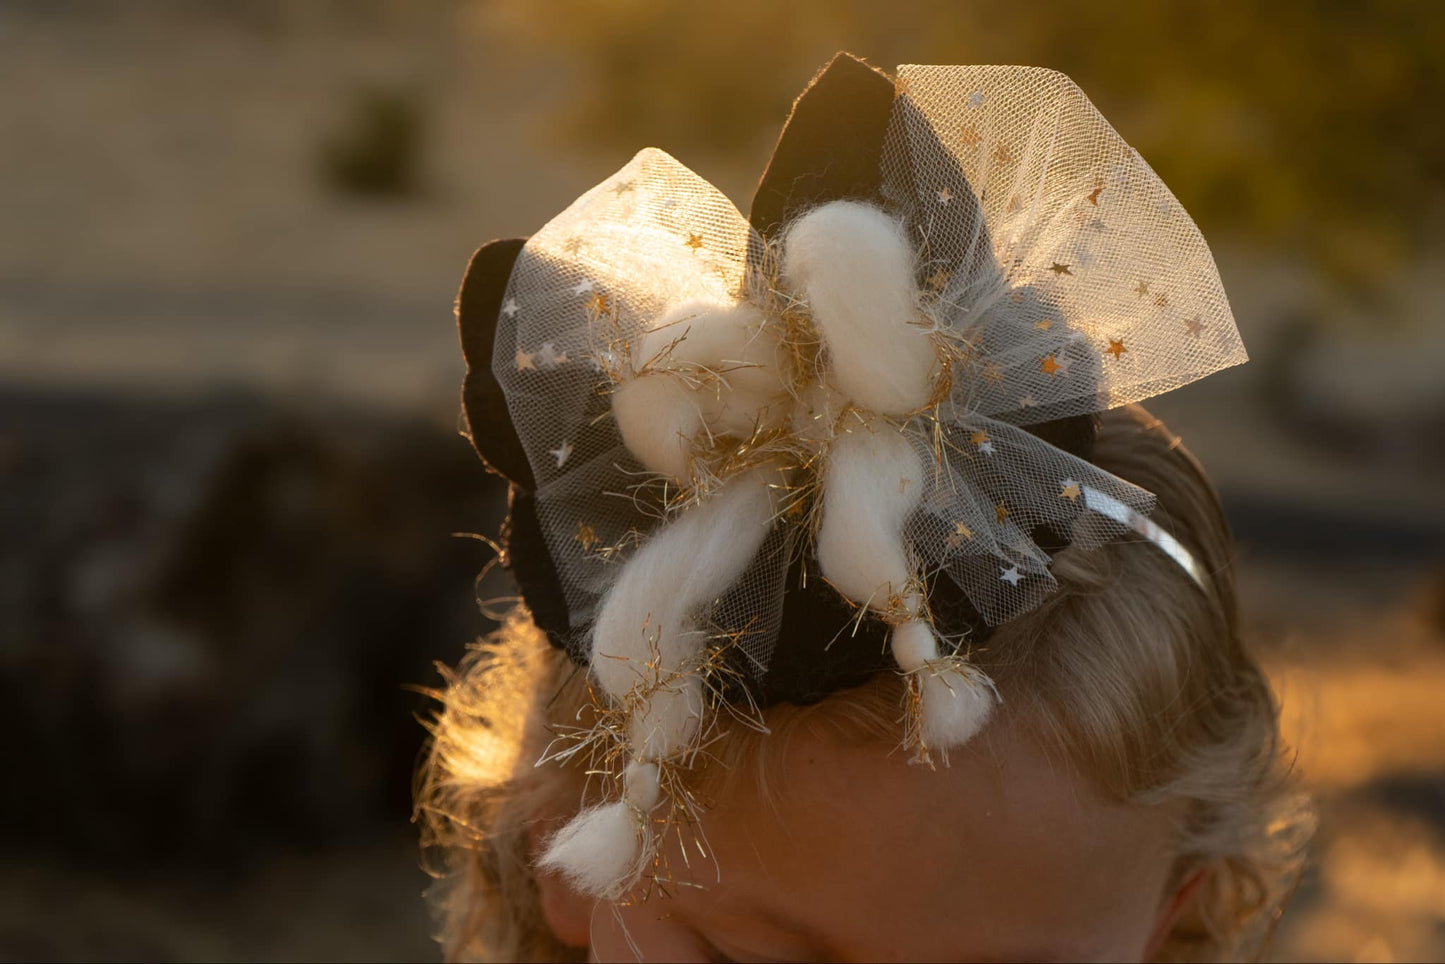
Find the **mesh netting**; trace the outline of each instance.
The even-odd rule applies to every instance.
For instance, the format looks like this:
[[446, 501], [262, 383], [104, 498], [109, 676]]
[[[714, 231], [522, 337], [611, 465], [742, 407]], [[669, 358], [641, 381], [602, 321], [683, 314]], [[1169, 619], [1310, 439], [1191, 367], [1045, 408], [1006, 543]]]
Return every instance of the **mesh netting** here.
[[1138, 402], [1247, 359], [1207, 243], [1177, 200], [1144, 160], [1117, 134], [1077, 86], [1063, 74], [1037, 67], [900, 66], [898, 92], [883, 158], [884, 191], [904, 212], [920, 250], [920, 279], [937, 298], [936, 313], [951, 329], [980, 332], [981, 376], [956, 381], [960, 408], [1023, 425]]
[[[946, 572], [991, 624], [1028, 610], [1053, 588], [1048, 555], [1034, 540], [1041, 528], [1074, 545], [1092, 546], [1127, 532], [1130, 511], [1148, 512], [1149, 494], [1028, 434], [1021, 426], [1138, 401], [1245, 359], [1210, 253], [1193, 223], [1157, 177], [1065, 76], [1025, 67], [904, 67], [882, 162], [889, 211], [904, 223], [914, 249], [919, 318], [936, 338], [949, 389], [928, 410], [889, 422], [913, 442], [925, 471], [898, 481], [920, 495], [902, 535], [918, 578]], [[835, 419], [818, 408], [828, 391], [828, 362], [809, 326], [807, 305], [776, 278], [777, 257], [721, 193], [666, 154], [649, 148], [531, 237], [515, 263], [498, 323], [494, 369], [537, 482], [537, 512], [575, 626], [587, 626], [632, 550], [668, 518], [763, 461], [780, 466], [785, 476], [775, 526], [753, 566], [698, 619], [736, 641], [760, 676], [774, 648], [789, 554], [805, 550], [817, 524], [817, 497]], [[649, 470], [622, 442], [610, 394], [638, 374], [676, 378], [687, 392], [714, 400], [730, 391], [729, 379], [655, 350], [657, 318], [687, 303], [750, 304], [762, 312], [760, 337], [775, 339], [786, 360], [774, 373], [790, 416], [749, 437], [704, 431], [696, 438], [698, 473], [669, 480]]]

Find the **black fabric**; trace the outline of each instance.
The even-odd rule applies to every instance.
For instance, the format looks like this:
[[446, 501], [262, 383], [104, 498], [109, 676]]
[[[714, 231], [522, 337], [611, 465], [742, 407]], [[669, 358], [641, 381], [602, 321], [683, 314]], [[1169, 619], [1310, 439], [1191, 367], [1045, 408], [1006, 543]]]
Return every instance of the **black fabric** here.
[[749, 216], [750, 223], [765, 238], [772, 239], [781, 228], [804, 211], [823, 202], [848, 198], [878, 201], [882, 175], [879, 163], [892, 109], [893, 83], [886, 75], [849, 54], [838, 53], [797, 98], [754, 195]]
[[470, 261], [457, 299], [456, 310], [460, 340], [467, 368], [462, 395], [463, 411], [473, 446], [488, 468], [529, 492], [536, 486], [523, 448], [510, 419], [504, 395], [492, 372], [492, 362], [497, 320], [513, 264], [526, 242], [524, 238], [492, 240], [477, 250]]
[[[813, 206], [835, 200], [858, 199], [890, 207], [882, 192], [881, 160], [896, 99], [892, 79], [852, 55], [840, 52], [811, 82], [795, 102], [753, 199], [748, 220], [764, 240], [773, 240], [792, 219]], [[496, 323], [510, 271], [524, 240], [494, 241], [475, 252], [456, 306], [468, 369], [462, 401], [474, 447], [489, 467], [511, 481], [510, 513], [503, 535], [504, 559], [537, 625], [576, 662], [586, 663], [588, 626], [573, 626], [536, 514], [533, 476], [491, 369]], [[853, 607], [819, 577], [815, 558], [800, 555], [790, 566], [778, 640], [766, 673], [760, 677], [739, 653], [730, 660], [759, 706], [813, 703], [842, 688], [859, 685], [877, 672], [896, 668], [887, 644], [889, 628], [873, 614], [859, 620]], [[928, 589], [931, 611], [940, 633], [978, 646], [991, 631], [959, 587], [945, 574], [932, 576]], [[1082, 458], [1091, 459], [1098, 420], [1089, 415], [1029, 426], [1035, 435]], [[982, 217], [977, 204], [967, 192], [945, 212], [953, 218]], [[1045, 551], [1054, 552], [1067, 544], [1062, 534], [1039, 528], [1032, 537]], [[750, 267], [761, 265], [762, 251], [749, 250]], [[990, 257], [988, 245], [981, 245], [982, 257]], [[968, 183], [960, 169], [956, 183]], [[898, 109], [914, 109], [904, 100]]]
[[502, 557], [534, 619], [555, 646], [564, 647], [572, 634], [564, 595], [537, 518], [534, 494], [535, 482], [525, 452], [513, 426], [502, 390], [493, 374], [492, 363], [497, 321], [512, 268], [527, 239], [497, 239], [479, 248], [470, 260], [457, 300], [456, 311], [460, 339], [467, 367], [462, 393], [462, 407], [472, 445], [488, 469], [510, 481], [508, 516], [501, 535]]
[[577, 645], [560, 581], [541, 530], [533, 494], [514, 484], [509, 492], [509, 511], [502, 535], [503, 563], [515, 580], [536, 625], [545, 632], [554, 646], [565, 649], [575, 661], [586, 663], [585, 649]]

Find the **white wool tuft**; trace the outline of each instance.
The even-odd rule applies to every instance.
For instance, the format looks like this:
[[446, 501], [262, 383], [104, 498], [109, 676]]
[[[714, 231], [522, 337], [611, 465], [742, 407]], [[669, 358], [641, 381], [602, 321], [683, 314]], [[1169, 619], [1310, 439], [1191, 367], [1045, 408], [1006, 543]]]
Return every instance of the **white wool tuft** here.
[[890, 425], [860, 426], [838, 437], [829, 450], [824, 475], [823, 515], [817, 538], [817, 556], [822, 574], [846, 597], [875, 609], [884, 609], [890, 596], [905, 591], [912, 573], [902, 539], [902, 526], [923, 492], [924, 467], [911, 442]]
[[895, 627], [892, 632], [890, 642], [895, 661], [904, 672], [909, 672], [923, 668], [926, 664], [939, 658], [940, 653], [936, 637], [931, 626], [922, 620], [911, 620]]
[[875, 206], [852, 201], [836, 201], [819, 206], [795, 221], [785, 236], [782, 266], [784, 279], [805, 298], [828, 351], [833, 381], [850, 399], [862, 407], [881, 414], [902, 415], [925, 407], [932, 396], [938, 361], [927, 329], [919, 324], [911, 247], [901, 224]]
[[[901, 593], [907, 610], [916, 616], [921, 605], [916, 592], [905, 592], [911, 572], [902, 537], [903, 524], [918, 502], [924, 465], [910, 440], [887, 425], [857, 428], [837, 439], [830, 450], [825, 475], [822, 522], [816, 542], [821, 573], [846, 596], [873, 609], [885, 609], [892, 598]], [[928, 621], [916, 617], [895, 625], [890, 641], [895, 660], [904, 672], [918, 672], [922, 681], [922, 738], [926, 745], [942, 750], [962, 745], [976, 734], [991, 713], [993, 697], [986, 677], [950, 669], [937, 672], [928, 665], [941, 657], [937, 637]]]
[[971, 679], [956, 671], [950, 670], [935, 675], [925, 670], [922, 676], [922, 738], [928, 746], [943, 750], [964, 745], [976, 735], [987, 722], [995, 701], [991, 689], [985, 679]]
[[782, 421], [791, 408], [783, 378], [786, 360], [776, 334], [758, 309], [749, 304], [691, 301], [660, 314], [634, 348], [633, 361], [639, 374], [616, 385], [611, 406], [625, 445], [648, 468], [684, 483], [689, 479], [688, 451], [696, 444], [708, 445], [709, 436], [726, 435], [750, 436], [760, 421], [765, 428]]
[[650, 470], [680, 481], [689, 477], [688, 457], [692, 440], [703, 427], [703, 416], [697, 400], [692, 397], [683, 383], [675, 376], [660, 374], [631, 379], [617, 385], [612, 396], [612, 410], [625, 446]]
[[695, 625], [696, 612], [730, 587], [753, 559], [769, 531], [774, 511], [773, 493], [767, 484], [776, 479], [776, 471], [759, 469], [734, 478], [654, 533], [626, 563], [601, 604], [593, 633], [591, 666], [595, 677], [608, 694], [619, 699], [644, 680], [655, 649], [663, 674], [683, 668], [700, 655], [706, 634]]
[[790, 407], [784, 376], [788, 359], [778, 340], [776, 326], [769, 325], [761, 310], [748, 303], [717, 304], [695, 301], [672, 308], [654, 320], [652, 330], [645, 334], [635, 355], [638, 365], [653, 361], [665, 373], [641, 377], [678, 377], [665, 370], [684, 371], [711, 434], [750, 435], [760, 416], [765, 424], [775, 423], [786, 415]]
[[638, 756], [644, 759], [664, 759], [685, 748], [696, 735], [704, 710], [704, 699], [702, 681], [698, 675], [687, 675], [672, 682], [666, 687], [654, 691], [648, 700], [635, 710], [629, 723], [629, 737]]
[[615, 900], [625, 895], [640, 876], [650, 842], [642, 839], [650, 834], [646, 820], [640, 819], [638, 811], [623, 800], [583, 810], [551, 838], [539, 862], [542, 869], [560, 874], [580, 892], [596, 897]]
[[657, 532], [630, 558], [602, 603], [593, 633], [591, 666], [594, 677], [611, 697], [624, 698], [636, 687], [666, 681], [635, 708], [630, 722], [634, 756], [624, 774], [624, 800], [582, 812], [554, 837], [541, 863], [565, 875], [579, 890], [616, 900], [637, 880], [648, 846], [640, 837], [649, 833], [647, 821], [635, 818], [657, 806], [661, 796], [659, 762], [685, 748], [698, 732], [704, 709], [701, 678], [689, 673], [707, 638], [694, 622], [698, 611], [728, 588], [754, 558], [769, 530], [775, 508], [770, 483], [777, 479], [777, 470], [758, 469], [731, 480]]
[[624, 799], [643, 814], [647, 814], [657, 806], [661, 798], [661, 770], [657, 763], [634, 760], [628, 765], [624, 777]]

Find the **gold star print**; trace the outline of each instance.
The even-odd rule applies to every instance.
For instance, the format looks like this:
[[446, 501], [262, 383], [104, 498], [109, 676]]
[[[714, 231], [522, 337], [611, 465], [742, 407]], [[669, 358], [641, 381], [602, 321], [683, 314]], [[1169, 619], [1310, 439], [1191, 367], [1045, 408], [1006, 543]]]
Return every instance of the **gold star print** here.
[[963, 144], [966, 148], [972, 149], [977, 147], [981, 140], [981, 136], [978, 131], [975, 125], [970, 124], [961, 128], [960, 137]]
[[1198, 339], [1202, 331], [1206, 326], [1203, 324], [1199, 315], [1196, 315], [1186, 322], [1186, 333]]
[[1061, 487], [1060, 498], [1069, 500], [1076, 503], [1081, 493], [1081, 488], [1079, 484], [1071, 479], [1065, 479], [1060, 483]]
[[947, 206], [950, 202], [953, 196], [948, 186], [946, 185], [937, 192], [938, 203], [943, 206]]
[[1006, 213], [1015, 213], [1021, 210], [1021, 204], [1016, 194], [1010, 198], [1010, 199], [1006, 208]]
[[910, 78], [900, 77], [895, 84], [895, 92], [897, 96], [906, 96], [911, 92], [912, 84]]
[[535, 354], [526, 352], [525, 353], [519, 346], [515, 355], [515, 362], [516, 370], [520, 372], [525, 370], [538, 371], [535, 362]]
[[1046, 318], [1034, 323], [1035, 328], [1041, 331], [1047, 331], [1052, 327], [1053, 321]]
[[984, 367], [981, 374], [984, 379], [991, 382], [998, 382], [1002, 381], [1004, 376], [996, 364], [992, 362], [987, 362]]
[[1001, 164], [1009, 162], [1012, 158], [1011, 152], [1007, 145], [1000, 143], [993, 153], [994, 160]]
[[1003, 501], [1000, 501], [995, 507], [996, 520], [999, 524], [1003, 524], [1009, 517], [1009, 513]]
[[1148, 294], [1149, 288], [1147, 281], [1140, 280], [1133, 290], [1134, 290], [1137, 296], [1141, 298], [1147, 294]]
[[913, 480], [909, 478], [900, 476], [899, 481], [899, 495], [905, 495], [907, 486], [912, 483]]
[[927, 280], [930, 287], [933, 291], [938, 292], [942, 291], [947, 285], [951, 277], [951, 272], [946, 269], [940, 267], [931, 274]]
[[1063, 367], [1056, 361], [1054, 355], [1050, 354], [1041, 361], [1041, 371], [1050, 376], [1051, 379], [1055, 377], [1057, 372], [1061, 371]]
[[703, 239], [701, 234], [690, 232], [687, 240], [684, 244], [695, 252], [703, 246]]
[[1025, 298], [1022, 293], [1018, 291], [1013, 291], [1010, 296], [1010, 303], [1015, 304], [1021, 303]]
[[594, 292], [588, 300], [586, 307], [589, 312], [595, 315], [600, 315], [606, 313], [609, 307], [609, 301], [608, 296], [600, 292]]
[[1106, 352], [1114, 357], [1117, 362], [1128, 350], [1124, 345], [1122, 339], [1109, 339], [1109, 347]]
[[973, 538], [973, 532], [964, 522], [960, 521], [955, 523], [953, 531], [949, 533], [946, 539], [945, 544], [948, 549], [956, 549], [962, 546], [965, 541]]
[[971, 433], [970, 438], [970, 442], [977, 446], [989, 441], [989, 436], [986, 430], [978, 430]]
[[1098, 196], [1102, 193], [1103, 187], [1098, 185], [1096, 181], [1096, 185], [1094, 188], [1086, 197], [1093, 206], [1097, 206], [1098, 202]]
[[1072, 276], [1072, 272], [1069, 264], [1064, 264], [1056, 262], [1053, 262], [1050, 269], [1054, 273], [1060, 275], [1067, 275]]
[[1037, 400], [1031, 395], [1025, 395], [1020, 397], [1018, 403], [1021, 408], [1037, 407]]
[[599, 540], [594, 528], [589, 524], [585, 522], [579, 522], [575, 539], [582, 547], [584, 551], [589, 551], [598, 544]]
[[613, 186], [612, 190], [615, 195], [619, 197], [625, 193], [631, 192], [635, 187], [634, 182], [629, 180], [621, 182]]
[[579, 253], [582, 248], [584, 243], [582, 237], [574, 236], [569, 238], [564, 242], [563, 247], [564, 252], [570, 255], [575, 255]]
[[1155, 306], [1163, 307], [1167, 306], [1169, 303], [1167, 295], [1163, 293], [1155, 295], [1154, 302]]

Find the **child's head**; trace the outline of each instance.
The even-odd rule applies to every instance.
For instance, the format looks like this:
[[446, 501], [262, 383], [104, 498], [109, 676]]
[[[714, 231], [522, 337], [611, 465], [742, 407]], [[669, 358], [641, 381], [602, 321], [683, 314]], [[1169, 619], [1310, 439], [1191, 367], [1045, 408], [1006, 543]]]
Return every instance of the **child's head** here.
[[447, 943], [455, 955], [740, 959], [1129, 958], [1229, 953], [1267, 925], [1294, 870], [1307, 820], [1285, 791], [1272, 695], [1238, 638], [1229, 537], [1217, 499], [1196, 462], [1134, 403], [1245, 359], [1208, 246], [1171, 194], [1066, 77], [1030, 68], [903, 67], [897, 82], [840, 56], [798, 101], [746, 220], [721, 193], [665, 153], [648, 148], [524, 242], [493, 242], [475, 255], [457, 305], [469, 370], [463, 403], [477, 450], [513, 484], [506, 559], [527, 604], [448, 688], [420, 798], [451, 875]]
[[767, 736], [735, 722], [685, 778], [705, 808], [697, 823], [669, 836], [663, 855], [671, 879], [619, 905], [580, 895], [559, 876], [535, 869], [545, 838], [576, 811], [585, 778], [580, 767], [533, 766], [560, 727], [573, 726], [591, 705], [584, 677], [520, 615], [468, 662], [449, 689], [422, 787], [421, 807], [444, 858], [445, 943], [451, 956], [505, 959], [580, 956], [587, 945], [599, 959], [683, 960], [750, 959], [1102, 959], [1220, 957], [1246, 950], [1273, 921], [1296, 872], [1309, 816], [1289, 789], [1269, 686], [1237, 635], [1230, 540], [1216, 497], [1194, 459], [1144, 410], [1130, 407], [1102, 417], [1095, 463], [1157, 494], [1157, 517], [1211, 574], [1207, 592], [1147, 542], [1119, 542], [1099, 550], [1061, 552], [1053, 566], [1062, 587], [1042, 607], [1001, 627], [974, 660], [993, 678], [1004, 700], [982, 733], [938, 768], [911, 766], [898, 743], [903, 680], [890, 672], [806, 707], [780, 706], [767, 712]]

